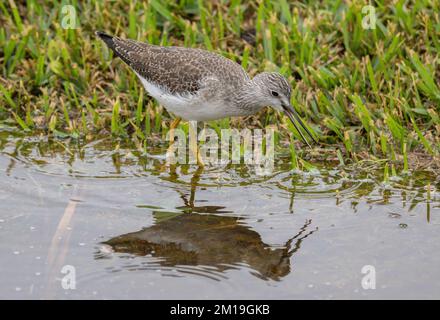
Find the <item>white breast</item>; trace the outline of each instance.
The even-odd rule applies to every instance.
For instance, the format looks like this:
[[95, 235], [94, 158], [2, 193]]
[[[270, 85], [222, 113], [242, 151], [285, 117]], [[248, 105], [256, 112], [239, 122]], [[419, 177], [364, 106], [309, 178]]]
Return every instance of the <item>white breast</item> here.
[[170, 112], [186, 120], [206, 121], [213, 120], [236, 115], [234, 112], [227, 112], [231, 109], [226, 106], [223, 101], [204, 101], [198, 94], [178, 95], [171, 94], [154, 84], [145, 79], [137, 73], [136, 73], [148, 93]]

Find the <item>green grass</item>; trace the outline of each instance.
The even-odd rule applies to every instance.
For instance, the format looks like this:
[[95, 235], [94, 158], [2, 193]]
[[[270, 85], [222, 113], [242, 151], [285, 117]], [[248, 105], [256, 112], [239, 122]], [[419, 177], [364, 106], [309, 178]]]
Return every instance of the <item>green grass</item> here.
[[[278, 71], [287, 76], [293, 86], [292, 103], [319, 138], [322, 147], [342, 164], [359, 161], [366, 158], [389, 161], [392, 169], [398, 164], [405, 170], [424, 163], [439, 168], [440, 131], [440, 1], [373, 1], [378, 19], [376, 29], [366, 30], [362, 27], [364, 1], [257, 1], [227, 0], [209, 1], [195, 0], [131, 2], [127, 1], [23, 1], [9, 0], [0, 2], [0, 122], [30, 132], [43, 132], [54, 136], [92, 139], [95, 134], [107, 132], [118, 138], [135, 139], [144, 144], [154, 138], [164, 138], [172, 117], [146, 94], [134, 74], [119, 59], [112, 59], [112, 55], [93, 32], [98, 30], [155, 44], [200, 47], [217, 52], [241, 64], [253, 75], [263, 70]], [[216, 130], [227, 127], [234, 127], [275, 125], [279, 128], [278, 139], [286, 145], [299, 135], [285, 117], [271, 110], [265, 111], [242, 121], [226, 119], [210, 124]], [[76, 7], [78, 28], [67, 30], [61, 28], [63, 3]], [[305, 167], [314, 154], [305, 150], [287, 149], [292, 155], [292, 167]]]

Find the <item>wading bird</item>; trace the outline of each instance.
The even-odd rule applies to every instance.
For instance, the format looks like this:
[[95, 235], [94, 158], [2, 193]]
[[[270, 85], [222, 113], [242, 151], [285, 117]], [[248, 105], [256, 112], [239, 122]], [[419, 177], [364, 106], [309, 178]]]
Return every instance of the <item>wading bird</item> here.
[[[271, 106], [277, 110], [286, 113], [299, 133], [303, 141], [310, 146], [296, 122], [298, 122], [304, 131], [316, 142], [313, 136], [290, 103], [291, 87], [288, 81], [281, 74], [272, 72], [263, 72], [251, 78], [239, 64], [215, 53], [200, 49], [171, 46], [167, 47], [153, 45], [128, 39], [122, 39], [98, 31], [96, 33], [116, 55], [129, 65], [139, 78], [148, 93], [168, 110], [177, 116], [170, 126], [171, 132], [176, 128], [182, 118], [186, 120], [207, 121], [229, 117], [253, 115], [266, 106]], [[203, 164], [199, 158], [198, 163]]]

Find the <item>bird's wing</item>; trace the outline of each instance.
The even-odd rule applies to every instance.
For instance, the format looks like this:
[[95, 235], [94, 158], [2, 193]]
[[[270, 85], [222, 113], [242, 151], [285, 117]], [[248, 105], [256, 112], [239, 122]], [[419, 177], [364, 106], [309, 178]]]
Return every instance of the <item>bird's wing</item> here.
[[204, 84], [204, 79], [215, 77], [220, 80], [224, 80], [232, 84], [236, 81], [241, 81], [248, 76], [240, 65], [222, 56], [204, 50], [179, 47], [164, 47], [156, 46], [132, 40], [112, 37], [109, 45], [110, 39], [104, 40], [107, 44], [117, 55], [140, 75], [148, 81], [165, 89], [171, 93], [180, 94], [192, 94], [197, 93]]

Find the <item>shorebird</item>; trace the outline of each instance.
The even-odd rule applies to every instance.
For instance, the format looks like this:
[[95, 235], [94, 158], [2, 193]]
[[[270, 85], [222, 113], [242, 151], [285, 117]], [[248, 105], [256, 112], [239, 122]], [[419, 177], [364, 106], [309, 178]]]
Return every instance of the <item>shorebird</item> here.
[[291, 87], [287, 79], [278, 73], [270, 72], [262, 72], [251, 78], [239, 64], [218, 54], [201, 49], [172, 46], [157, 46], [129, 39], [123, 39], [98, 31], [96, 33], [115, 54], [120, 58], [136, 73], [147, 92], [169, 111], [177, 116], [170, 126], [170, 130], [174, 130], [182, 118], [186, 120], [206, 121], [219, 119], [227, 117], [248, 116], [256, 113], [264, 107], [271, 106], [275, 109], [286, 114], [292, 122], [304, 142], [310, 146], [296, 121], [314, 142], [317, 142], [290, 103]]

